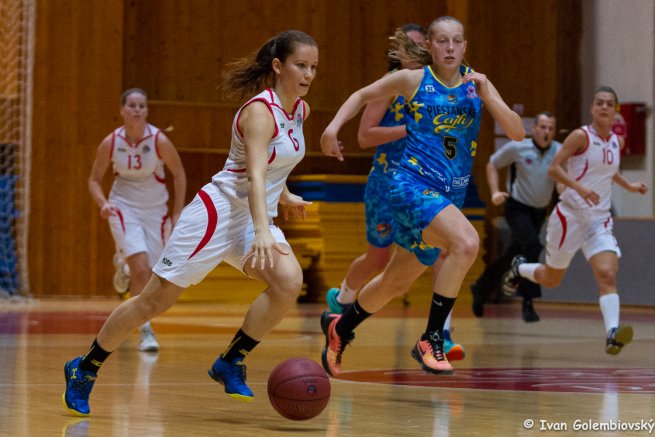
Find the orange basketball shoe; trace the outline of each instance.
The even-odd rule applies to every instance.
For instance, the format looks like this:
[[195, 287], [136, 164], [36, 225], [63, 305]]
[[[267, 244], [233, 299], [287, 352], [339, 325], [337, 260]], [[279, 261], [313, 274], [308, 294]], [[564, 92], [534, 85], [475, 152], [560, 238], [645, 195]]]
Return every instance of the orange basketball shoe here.
[[338, 376], [341, 371], [341, 362], [342, 354], [346, 347], [354, 338], [354, 333], [348, 338], [340, 337], [337, 333], [335, 328], [338, 321], [342, 316], [330, 313], [326, 311], [321, 315], [321, 327], [326, 339], [326, 343], [322, 353], [322, 364], [327, 373], [331, 376]]
[[437, 374], [448, 374], [452, 373], [453, 369], [445, 355], [444, 350], [444, 342], [442, 330], [437, 330], [426, 335], [426, 339], [419, 338], [411, 353], [413, 358], [418, 362], [425, 371]]

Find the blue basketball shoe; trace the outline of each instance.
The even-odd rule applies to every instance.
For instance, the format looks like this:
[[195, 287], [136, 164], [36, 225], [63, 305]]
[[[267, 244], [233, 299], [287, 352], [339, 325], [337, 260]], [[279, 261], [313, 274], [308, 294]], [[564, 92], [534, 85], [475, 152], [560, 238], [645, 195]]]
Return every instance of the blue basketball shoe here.
[[453, 361], [463, 360], [465, 357], [465, 351], [464, 347], [460, 344], [453, 342], [449, 330], [443, 330], [444, 344], [444, 351], [448, 360]]
[[328, 290], [326, 296], [326, 300], [330, 309], [330, 313], [335, 314], [344, 314], [345, 312], [352, 304], [342, 304], [338, 302], [337, 297], [340, 292], [340, 288], [332, 288]]
[[242, 360], [239, 356], [231, 361], [233, 362], [226, 361], [219, 357], [208, 372], [210, 377], [221, 384], [225, 386], [225, 392], [231, 397], [240, 401], [251, 402], [254, 396], [251, 390], [246, 384], [246, 367]]
[[64, 367], [66, 383], [66, 389], [62, 397], [63, 402], [69, 411], [78, 416], [88, 416], [90, 413], [90, 408], [88, 402], [90, 394], [96, 379], [97, 375], [91, 372], [79, 370], [79, 363], [83, 357], [79, 356], [67, 362]]

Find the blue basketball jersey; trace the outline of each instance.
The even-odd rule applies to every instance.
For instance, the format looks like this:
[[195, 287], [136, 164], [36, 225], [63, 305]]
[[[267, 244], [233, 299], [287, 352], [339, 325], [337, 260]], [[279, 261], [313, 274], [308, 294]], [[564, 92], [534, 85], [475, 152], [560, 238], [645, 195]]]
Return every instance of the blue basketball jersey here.
[[[390, 175], [397, 168], [404, 153], [405, 147], [405, 138], [393, 141], [377, 146], [373, 161], [372, 170], [378, 172]], [[378, 126], [391, 127], [405, 124], [406, 118], [404, 111], [404, 104], [405, 100], [403, 96], [398, 96], [391, 102]]]
[[[405, 120], [407, 132], [405, 153], [398, 168], [403, 177], [413, 180], [428, 188], [443, 194], [457, 204], [463, 203], [476, 151], [477, 141], [481, 118], [481, 100], [477, 93], [474, 83], [461, 84], [452, 88], [445, 86], [435, 75], [430, 66], [426, 66], [421, 84], [405, 105]], [[469, 67], [460, 66], [462, 76], [471, 71]]]

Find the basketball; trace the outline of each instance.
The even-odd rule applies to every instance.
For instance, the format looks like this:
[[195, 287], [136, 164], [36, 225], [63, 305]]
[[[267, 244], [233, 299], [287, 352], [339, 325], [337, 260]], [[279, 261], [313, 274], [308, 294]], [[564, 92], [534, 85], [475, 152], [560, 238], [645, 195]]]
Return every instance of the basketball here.
[[273, 407], [281, 416], [293, 420], [306, 420], [314, 417], [321, 413], [329, 402], [331, 387], [328, 375], [318, 363], [306, 358], [291, 358], [277, 365], [270, 374], [268, 381], [268, 397]]

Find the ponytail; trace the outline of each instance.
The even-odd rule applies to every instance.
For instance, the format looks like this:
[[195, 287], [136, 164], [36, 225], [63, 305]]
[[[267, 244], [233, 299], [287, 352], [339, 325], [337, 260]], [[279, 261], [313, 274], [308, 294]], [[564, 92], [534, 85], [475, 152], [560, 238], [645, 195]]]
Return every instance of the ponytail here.
[[235, 98], [242, 99], [249, 95], [254, 94], [261, 89], [268, 86], [273, 86], [274, 72], [272, 65], [273, 60], [277, 58], [283, 63], [289, 55], [293, 53], [296, 44], [303, 44], [317, 47], [316, 42], [311, 36], [301, 31], [289, 30], [280, 33], [267, 41], [257, 52], [228, 64], [227, 69], [223, 73], [223, 97], [229, 100]]
[[388, 54], [389, 60], [401, 63], [417, 63], [423, 66], [432, 64], [432, 60], [431, 53], [426, 49], [418, 44], [413, 40], [400, 28], [398, 28], [392, 37], [389, 38], [391, 47]]

